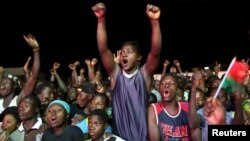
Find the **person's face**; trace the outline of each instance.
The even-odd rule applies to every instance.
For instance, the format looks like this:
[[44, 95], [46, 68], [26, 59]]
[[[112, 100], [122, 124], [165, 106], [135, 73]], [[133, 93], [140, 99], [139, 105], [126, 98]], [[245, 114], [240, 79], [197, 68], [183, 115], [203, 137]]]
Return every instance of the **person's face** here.
[[54, 92], [51, 88], [47, 87], [46, 87], [41, 91], [42, 92], [38, 94], [38, 96], [42, 104], [48, 104], [54, 97]]
[[221, 81], [219, 79], [215, 79], [217, 80], [212, 81], [212, 87], [218, 87], [219, 86]]
[[77, 97], [77, 103], [79, 107], [83, 108], [87, 105], [91, 98], [90, 94], [88, 94], [83, 91], [79, 91]]
[[134, 51], [132, 46], [130, 45], [124, 45], [122, 48], [121, 52], [120, 61], [121, 65], [124, 70], [124, 71], [128, 72], [132, 70], [136, 67], [138, 63], [141, 59], [141, 56], [139, 55]]
[[3, 97], [4, 97], [8, 96], [12, 91], [13, 93], [14, 87], [14, 82], [8, 78], [6, 76], [4, 79], [3, 77], [1, 81], [0, 82], [0, 96]]
[[57, 103], [53, 104], [48, 108], [46, 115], [46, 118], [48, 122], [48, 123], [52, 128], [57, 127], [61, 127], [65, 122], [67, 118], [68, 114], [67, 114], [65, 109], [59, 104], [55, 104]]
[[13, 132], [17, 127], [17, 123], [18, 125], [17, 121], [13, 115], [9, 114], [8, 114], [4, 116], [2, 123], [2, 129], [7, 130], [9, 134]]
[[102, 83], [98, 82], [99, 83], [95, 83], [97, 84], [96, 91], [99, 93], [105, 93], [106, 89], [103, 85]]
[[196, 107], [197, 109], [203, 106], [204, 104], [204, 102], [205, 98], [203, 93], [199, 91], [197, 91], [196, 94]]
[[67, 97], [69, 101], [73, 101], [77, 99], [77, 92], [76, 88], [70, 87], [69, 89], [68, 87], [67, 95], [68, 93]]
[[28, 120], [34, 117], [38, 112], [38, 107], [35, 106], [35, 101], [34, 103], [33, 99], [29, 98], [24, 98], [20, 103], [18, 107], [19, 119], [20, 117], [21, 121]]
[[[222, 105], [226, 106], [227, 104], [227, 95], [225, 90], [221, 89], [219, 92], [218, 97], [217, 95], [217, 99], [221, 102]], [[216, 92], [217, 89], [214, 89], [212, 92], [211, 96], [214, 96]]]
[[176, 92], [176, 99], [179, 103], [180, 102], [184, 101], [184, 91], [183, 90], [178, 88]]
[[160, 85], [160, 93], [163, 101], [165, 101], [169, 102], [175, 100], [176, 98], [177, 84], [175, 80], [172, 76], [166, 76], [161, 80]]
[[104, 98], [100, 96], [94, 96], [92, 100], [91, 101], [90, 107], [90, 111], [93, 111], [95, 109], [104, 109], [105, 111], [106, 105]]
[[159, 90], [160, 85], [160, 81], [158, 80], [154, 80], [154, 88], [157, 90]]
[[89, 133], [90, 137], [94, 140], [98, 140], [98, 139], [102, 138], [103, 135], [105, 130], [105, 123], [101, 120], [100, 119], [97, 115], [93, 115], [89, 117], [88, 127], [89, 131]]

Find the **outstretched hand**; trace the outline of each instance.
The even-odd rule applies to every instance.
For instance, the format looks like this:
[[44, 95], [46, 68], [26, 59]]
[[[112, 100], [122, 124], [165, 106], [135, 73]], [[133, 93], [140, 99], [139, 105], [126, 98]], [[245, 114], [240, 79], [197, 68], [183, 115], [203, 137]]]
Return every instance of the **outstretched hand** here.
[[121, 50], [118, 50], [116, 54], [114, 52], [113, 55], [114, 61], [118, 64], [120, 64], [120, 62]]
[[37, 41], [33, 35], [31, 34], [26, 35], [28, 36], [24, 35], [23, 36], [25, 40], [29, 45], [30, 46], [34, 49], [39, 49], [39, 45]]
[[146, 9], [146, 13], [150, 20], [158, 20], [160, 16], [161, 10], [160, 12], [160, 8], [151, 4], [147, 4]]
[[56, 70], [60, 67], [60, 63], [56, 62], [54, 62], [53, 67], [54, 70]]
[[98, 63], [98, 59], [96, 58], [94, 58], [92, 59], [90, 64], [92, 65], [90, 66], [94, 66]]
[[226, 111], [225, 108], [219, 100], [212, 98], [214, 97], [209, 97], [211, 98], [208, 98], [204, 106], [204, 115], [209, 124], [215, 125], [224, 124], [225, 124], [226, 119], [225, 118]]
[[106, 7], [104, 3], [97, 3], [96, 5], [92, 7], [92, 9], [94, 13], [97, 18], [101, 18], [105, 17], [106, 9]]

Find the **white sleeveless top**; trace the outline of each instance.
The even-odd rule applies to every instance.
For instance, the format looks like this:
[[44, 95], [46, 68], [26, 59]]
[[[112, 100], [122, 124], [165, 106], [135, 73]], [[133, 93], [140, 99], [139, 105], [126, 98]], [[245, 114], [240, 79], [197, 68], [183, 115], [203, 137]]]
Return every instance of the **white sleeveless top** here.
[[[12, 100], [8, 106], [8, 107], [17, 106], [17, 100], [18, 96], [15, 96]], [[4, 99], [2, 97], [0, 100], [0, 115], [5, 109], [3, 106]]]

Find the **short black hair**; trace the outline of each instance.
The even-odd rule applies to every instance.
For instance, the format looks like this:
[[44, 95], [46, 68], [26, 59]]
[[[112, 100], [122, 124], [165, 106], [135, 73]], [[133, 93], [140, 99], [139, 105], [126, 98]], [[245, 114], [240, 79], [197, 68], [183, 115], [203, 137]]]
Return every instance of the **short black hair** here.
[[51, 89], [53, 89], [51, 82], [45, 81], [43, 82], [37, 86], [36, 90], [35, 91], [36, 94], [39, 94], [47, 87]]
[[108, 107], [110, 102], [108, 96], [104, 93], [97, 93], [93, 96], [95, 97], [98, 96], [104, 99], [105, 103], [105, 106]]
[[18, 113], [18, 108], [15, 106], [11, 106], [13, 107], [7, 107], [0, 115], [0, 122], [2, 122], [5, 116], [8, 115], [8, 114], [13, 116], [17, 121], [17, 123], [21, 121], [20, 120]]
[[105, 123], [107, 123], [108, 119], [108, 116], [105, 110], [101, 109], [93, 109], [95, 110], [91, 111], [89, 116], [95, 115], [99, 117], [100, 117], [101, 120]]
[[30, 99], [33, 100], [34, 103], [37, 109], [38, 107], [39, 111], [41, 107], [41, 102], [39, 98], [38, 99], [37, 95], [31, 94], [32, 95], [25, 96], [22, 100], [26, 99]]
[[95, 94], [96, 90], [96, 85], [88, 82], [83, 82], [83, 84], [81, 86], [81, 91], [82, 91], [88, 94], [93, 94], [91, 95]]
[[173, 73], [168, 73], [162, 77], [160, 81], [161, 82], [164, 78], [165, 77], [169, 76], [173, 78], [176, 82], [177, 88], [180, 86], [180, 81], [181, 81], [180, 77]]
[[123, 42], [122, 45], [123, 46], [127, 45], [131, 45], [134, 51], [139, 55], [141, 55], [141, 49], [138, 42], [136, 41], [125, 41], [127, 42]]

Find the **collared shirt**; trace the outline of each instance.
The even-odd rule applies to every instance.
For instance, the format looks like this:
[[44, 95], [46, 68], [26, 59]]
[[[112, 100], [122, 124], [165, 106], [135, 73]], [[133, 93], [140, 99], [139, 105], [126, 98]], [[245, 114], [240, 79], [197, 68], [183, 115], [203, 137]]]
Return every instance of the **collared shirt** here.
[[42, 120], [39, 116], [39, 118], [37, 118], [37, 122], [33, 125], [31, 129], [27, 131], [26, 132], [23, 125], [23, 121], [18, 128], [18, 129], [13, 132], [13, 136], [11, 137], [11, 141], [34, 141], [36, 140], [36, 136], [38, 132], [38, 130], [42, 124]]
[[[11, 101], [9, 105], [7, 107], [17, 106], [17, 100], [18, 96], [15, 96]], [[2, 98], [0, 98], [0, 114], [5, 110], [4, 105], [3, 107], [4, 99]]]

